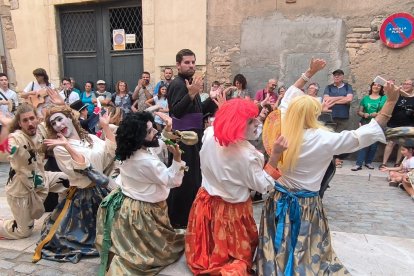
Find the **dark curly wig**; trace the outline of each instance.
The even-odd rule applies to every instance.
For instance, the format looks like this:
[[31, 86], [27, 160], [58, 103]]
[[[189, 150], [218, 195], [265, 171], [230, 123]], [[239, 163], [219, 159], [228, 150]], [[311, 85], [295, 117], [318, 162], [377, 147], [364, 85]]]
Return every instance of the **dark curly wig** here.
[[127, 159], [137, 150], [141, 148], [147, 135], [147, 122], [150, 121], [154, 124], [154, 118], [151, 113], [145, 112], [140, 112], [127, 115], [121, 122], [117, 130], [116, 135], [116, 144], [117, 142], [116, 154], [117, 158], [121, 161], [125, 161]]

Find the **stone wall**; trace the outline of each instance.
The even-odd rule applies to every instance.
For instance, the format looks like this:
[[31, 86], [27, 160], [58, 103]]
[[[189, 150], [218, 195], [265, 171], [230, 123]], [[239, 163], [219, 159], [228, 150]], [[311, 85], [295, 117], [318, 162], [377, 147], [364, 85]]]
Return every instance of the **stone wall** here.
[[[327, 69], [315, 77], [322, 87], [331, 82], [331, 72], [339, 67], [345, 71], [345, 79], [357, 90], [352, 113], [358, 105], [359, 100], [366, 92], [373, 78], [377, 75], [395, 79], [399, 82], [414, 75], [414, 64], [411, 59], [414, 54], [414, 43], [402, 49], [389, 49], [379, 39], [378, 31], [384, 19], [391, 14], [402, 11], [414, 14], [414, 1], [372, 0], [358, 1], [354, 0], [348, 1], [299, 0], [295, 1], [275, 0], [231, 0], [227, 1], [209, 0], [207, 8], [207, 83], [217, 80], [223, 83], [231, 83], [235, 74], [242, 73], [246, 76], [251, 93], [264, 87], [269, 78], [276, 77], [289, 86], [306, 69], [310, 56], [321, 57], [327, 60]], [[350, 127], [356, 127], [357, 118], [355, 114]]]
[[17, 9], [19, 6], [19, 0], [0, 0], [0, 18], [2, 30], [0, 30], [3, 35], [4, 51], [6, 62], [6, 70], [11, 88], [14, 88], [16, 85], [16, 78], [15, 69], [14, 69], [10, 54], [10, 50], [16, 48], [17, 44], [16, 37], [14, 29], [13, 22], [11, 15], [11, 10]]

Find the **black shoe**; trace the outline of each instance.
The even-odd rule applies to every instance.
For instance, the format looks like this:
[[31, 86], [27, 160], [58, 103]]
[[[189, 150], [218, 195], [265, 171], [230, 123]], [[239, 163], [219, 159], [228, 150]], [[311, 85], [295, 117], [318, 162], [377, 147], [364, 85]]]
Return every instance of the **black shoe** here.
[[371, 170], [372, 170], [375, 168], [371, 165], [373, 164], [365, 164], [365, 167]]
[[355, 165], [355, 166], [350, 169], [353, 171], [355, 171], [362, 170], [362, 166]]

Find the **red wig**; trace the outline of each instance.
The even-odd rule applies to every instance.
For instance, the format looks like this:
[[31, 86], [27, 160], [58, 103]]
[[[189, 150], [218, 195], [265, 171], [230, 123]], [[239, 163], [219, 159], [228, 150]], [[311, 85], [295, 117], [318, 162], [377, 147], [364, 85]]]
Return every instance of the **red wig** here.
[[216, 141], [218, 141], [221, 146], [227, 146], [232, 143], [245, 139], [245, 132], [247, 125], [248, 119], [256, 118], [258, 115], [258, 108], [251, 100], [239, 99], [232, 99], [223, 104], [216, 113], [213, 125], [214, 127], [214, 134]]

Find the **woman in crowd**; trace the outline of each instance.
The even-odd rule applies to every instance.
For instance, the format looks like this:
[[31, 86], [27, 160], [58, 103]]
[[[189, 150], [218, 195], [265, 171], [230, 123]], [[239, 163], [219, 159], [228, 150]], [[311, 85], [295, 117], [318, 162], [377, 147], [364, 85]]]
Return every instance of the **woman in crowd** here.
[[[158, 112], [161, 112], [167, 115], [169, 111], [168, 107], [167, 94], [167, 88], [165, 85], [161, 85], [159, 89], [159, 93], [155, 96], [154, 97], [149, 99], [145, 102], [147, 106], [155, 105], [159, 107]], [[165, 124], [163, 120], [157, 115], [155, 115], [155, 119], [154, 119], [156, 126], [157, 130], [160, 131], [165, 127]]]
[[277, 109], [279, 106], [281, 102], [281, 101], [283, 98], [286, 91], [286, 90], [285, 86], [282, 86], [278, 88], [278, 97], [276, 102], [273, 106], [273, 109]]
[[326, 64], [324, 60], [312, 59], [309, 69], [287, 91], [281, 105], [281, 109], [287, 108], [286, 112], [282, 110], [282, 134], [287, 139], [289, 146], [283, 155], [283, 162], [279, 167], [282, 176], [278, 179], [263, 208], [259, 232], [259, 243], [256, 262], [258, 275], [343, 275], [348, 273], [335, 254], [332, 247], [327, 218], [320, 198], [318, 194], [324, 174], [334, 155], [358, 150], [378, 141], [385, 142], [385, 137], [383, 131], [390, 117], [394, 106], [398, 98], [399, 90], [388, 82], [385, 88], [388, 98], [379, 114], [369, 124], [362, 126], [356, 130], [336, 133], [326, 129], [317, 119], [322, 110], [322, 105], [313, 97], [304, 94], [301, 90], [313, 75], [324, 68]]
[[115, 107], [120, 107], [123, 113], [128, 115], [131, 111], [131, 107], [133, 103], [132, 98], [132, 93], [128, 91], [128, 86], [126, 82], [122, 80], [121, 80], [116, 83], [116, 92], [112, 97], [112, 102], [114, 103]]
[[[383, 86], [372, 82], [370, 86], [369, 95], [364, 96], [360, 103], [357, 113], [361, 118], [360, 125], [368, 124], [371, 120], [377, 116], [384, 104], [387, 98], [384, 94]], [[370, 169], [374, 169], [372, 163], [374, 159], [378, 144], [377, 142], [369, 146], [358, 151], [356, 165], [350, 169], [353, 171], [361, 170], [364, 162], [366, 168]]]
[[83, 104], [88, 104], [88, 108], [87, 106], [88, 112], [88, 116], [91, 116], [93, 112], [94, 108], [94, 105], [92, 101], [94, 91], [93, 90], [94, 85], [92, 81], [87, 81], [85, 84], [85, 90], [82, 94], [81, 96], [81, 100]]
[[217, 111], [213, 125], [205, 130], [203, 138], [203, 144], [200, 154], [202, 177], [202, 186], [199, 190], [190, 212], [186, 238], [186, 260], [192, 272], [196, 275], [202, 274], [215, 275], [248, 275], [252, 273], [252, 264], [258, 238], [257, 227], [253, 217], [252, 202], [250, 196], [250, 189], [263, 193], [272, 188], [274, 181], [280, 176], [275, 168], [281, 152], [287, 147], [282, 137], [275, 142], [280, 146], [275, 146], [269, 160], [269, 165], [264, 168], [264, 156], [247, 141], [256, 139], [259, 133], [258, 107], [252, 101], [244, 99], [233, 99], [223, 104]]
[[88, 177], [84, 175], [85, 169], [92, 167], [97, 172], [101, 173], [114, 159], [116, 146], [115, 137], [109, 129], [109, 116], [105, 114], [100, 117], [100, 124], [106, 135], [105, 142], [93, 135], [89, 134], [81, 128], [79, 122], [74, 116], [71, 109], [65, 106], [57, 106], [49, 109], [46, 118], [46, 125], [51, 138], [44, 141], [45, 145], [52, 147], [58, 165], [61, 171], [67, 175], [70, 183], [69, 191], [66, 200], [62, 201], [45, 221], [41, 233], [41, 238], [35, 251], [33, 261], [37, 261], [42, 258], [58, 261], [69, 261], [77, 264], [83, 255], [92, 256], [98, 256], [98, 252], [95, 247], [96, 227], [96, 215], [100, 202], [107, 194], [107, 189], [98, 185]]
[[247, 81], [243, 74], [238, 74], [234, 77], [232, 86], [229, 87], [224, 90], [224, 93], [228, 96], [226, 97], [230, 99], [235, 98], [250, 98], [248, 90], [246, 89], [247, 85]]
[[[123, 120], [118, 129], [116, 138], [117, 142], [116, 155], [122, 163], [120, 167], [120, 176], [116, 179], [120, 187], [104, 199], [98, 212], [97, 227], [97, 240], [96, 244], [100, 252], [101, 260], [99, 275], [155, 275], [166, 266], [178, 260], [184, 250], [184, 238], [183, 231], [176, 232], [171, 225], [168, 216], [166, 199], [171, 188], [180, 186], [184, 175], [185, 163], [181, 159], [181, 153], [178, 145], [172, 146], [167, 146], [173, 157], [172, 165], [168, 167], [162, 163], [152, 149], [161, 147], [157, 135], [157, 131], [153, 126], [154, 120], [151, 114], [146, 112], [130, 114]], [[171, 125], [165, 128], [171, 129]]]

